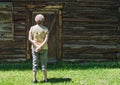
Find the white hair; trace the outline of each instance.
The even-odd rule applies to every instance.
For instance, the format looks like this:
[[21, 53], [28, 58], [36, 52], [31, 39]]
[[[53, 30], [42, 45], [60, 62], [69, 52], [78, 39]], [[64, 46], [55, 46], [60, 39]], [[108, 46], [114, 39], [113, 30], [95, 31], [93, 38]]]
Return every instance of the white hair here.
[[44, 21], [44, 16], [42, 14], [38, 14], [37, 16], [36, 14], [35, 20], [36, 22], [40, 21]]

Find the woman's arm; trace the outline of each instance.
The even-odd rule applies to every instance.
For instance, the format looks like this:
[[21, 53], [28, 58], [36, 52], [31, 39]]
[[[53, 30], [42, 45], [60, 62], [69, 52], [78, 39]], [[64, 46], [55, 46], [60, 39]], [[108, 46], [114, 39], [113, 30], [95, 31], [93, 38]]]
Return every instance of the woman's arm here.
[[30, 29], [28, 38], [31, 43], [36, 47], [38, 46], [34, 40], [33, 41], [32, 29]]
[[36, 53], [37, 51], [38, 53], [39, 49], [40, 51], [43, 46], [48, 40], [48, 34], [47, 33], [44, 40], [36, 49]]

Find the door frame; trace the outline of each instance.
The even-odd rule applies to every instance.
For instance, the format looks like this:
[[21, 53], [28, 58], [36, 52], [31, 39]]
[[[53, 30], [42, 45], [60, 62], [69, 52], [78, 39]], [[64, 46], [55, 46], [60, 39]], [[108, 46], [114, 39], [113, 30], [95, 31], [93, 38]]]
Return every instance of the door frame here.
[[[39, 11], [42, 10], [40, 11], [45, 11], [49, 10], [50, 11], [54, 11], [58, 13], [58, 20], [59, 18], [58, 23], [58, 43], [57, 51], [56, 55], [57, 54], [55, 63], [56, 61], [60, 61], [62, 58], [62, 11], [61, 10], [63, 6], [61, 5], [57, 5], [53, 6], [49, 5], [45, 7], [44, 8], [39, 10]], [[27, 26], [26, 24], [27, 32], [26, 34], [27, 38], [28, 39], [29, 30], [31, 26], [32, 22], [32, 18], [31, 15], [32, 17], [32, 12], [36, 11], [34, 9], [34, 7], [32, 11], [30, 7], [30, 9], [28, 8], [26, 8], [28, 9], [27, 14], [27, 19], [26, 17], [27, 21]], [[30, 47], [31, 43], [28, 41], [30, 40], [27, 40], [26, 47], [27, 47], [26, 50], [26, 58], [27, 60], [31, 59], [31, 45]], [[36, 10], [38, 8], [34, 6]]]

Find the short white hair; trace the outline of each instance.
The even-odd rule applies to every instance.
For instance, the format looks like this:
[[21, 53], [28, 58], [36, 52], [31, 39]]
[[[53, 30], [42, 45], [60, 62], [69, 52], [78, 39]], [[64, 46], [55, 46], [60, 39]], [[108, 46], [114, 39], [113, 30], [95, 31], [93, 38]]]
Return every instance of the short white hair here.
[[40, 21], [44, 21], [44, 16], [41, 14], [39, 14], [35, 16], [35, 20], [36, 22]]

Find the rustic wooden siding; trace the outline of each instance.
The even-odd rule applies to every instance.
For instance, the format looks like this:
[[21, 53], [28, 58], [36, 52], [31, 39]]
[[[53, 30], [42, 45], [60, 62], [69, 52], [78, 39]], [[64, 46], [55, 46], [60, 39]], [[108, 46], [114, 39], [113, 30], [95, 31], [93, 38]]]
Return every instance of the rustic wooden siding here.
[[106, 60], [111, 60], [118, 59], [120, 56], [118, 56], [119, 51], [120, 53], [120, 49], [118, 46], [119, 43], [117, 42], [119, 41], [118, 36], [118, 20], [119, 22], [118, 15], [118, 3], [120, 3], [116, 0], [79, 0], [79, 2], [70, 2], [65, 4], [63, 10], [63, 30], [62, 34], [63, 44], [63, 60], [66, 61], [82, 61], [80, 60], [90, 61], [99, 60], [97, 61]]
[[[12, 61], [25, 61], [27, 56], [26, 53], [28, 51], [30, 51], [27, 39], [28, 35], [28, 30], [30, 26], [30, 22], [28, 25], [29, 19], [29, 15], [28, 11], [33, 11], [25, 7], [29, 6], [36, 6], [39, 8], [44, 7], [47, 5], [61, 5], [64, 7], [61, 9], [62, 13], [62, 21], [61, 40], [60, 44], [62, 49], [61, 52], [61, 57], [63, 61], [79, 61], [83, 60], [87, 61], [87, 60], [91, 61], [98, 60], [98, 61], [105, 60], [118, 60], [120, 56], [120, 27], [119, 29], [120, 23], [120, 15], [119, 17], [120, 12], [118, 10], [119, 4], [119, 0], [5, 0], [9, 1], [13, 2], [13, 6], [14, 12], [13, 11], [14, 31], [14, 41], [10, 41], [8, 42], [4, 41], [0, 42], [0, 48], [1, 46], [0, 53], [0, 60], [1, 62]], [[4, 1], [4, 0], [0, 0], [3, 1]]]
[[27, 42], [26, 38], [27, 40], [26, 31], [26, 12], [25, 5], [24, 3], [20, 3], [19, 1], [19, 3], [15, 2], [13, 2], [13, 11], [14, 9], [13, 14], [14, 30], [14, 37], [13, 41], [1, 41], [0, 44], [1, 49], [0, 50], [0, 62], [10, 62], [25, 61], [26, 59], [26, 40]]
[[0, 20], [0, 40], [2, 41], [3, 40], [7, 40], [5, 41], [9, 40], [13, 40], [13, 23], [12, 16], [13, 8], [11, 7], [13, 7], [11, 2], [9, 3], [2, 2], [4, 3], [0, 3], [0, 11], [1, 9], [0, 13], [0, 17], [1, 15]]

